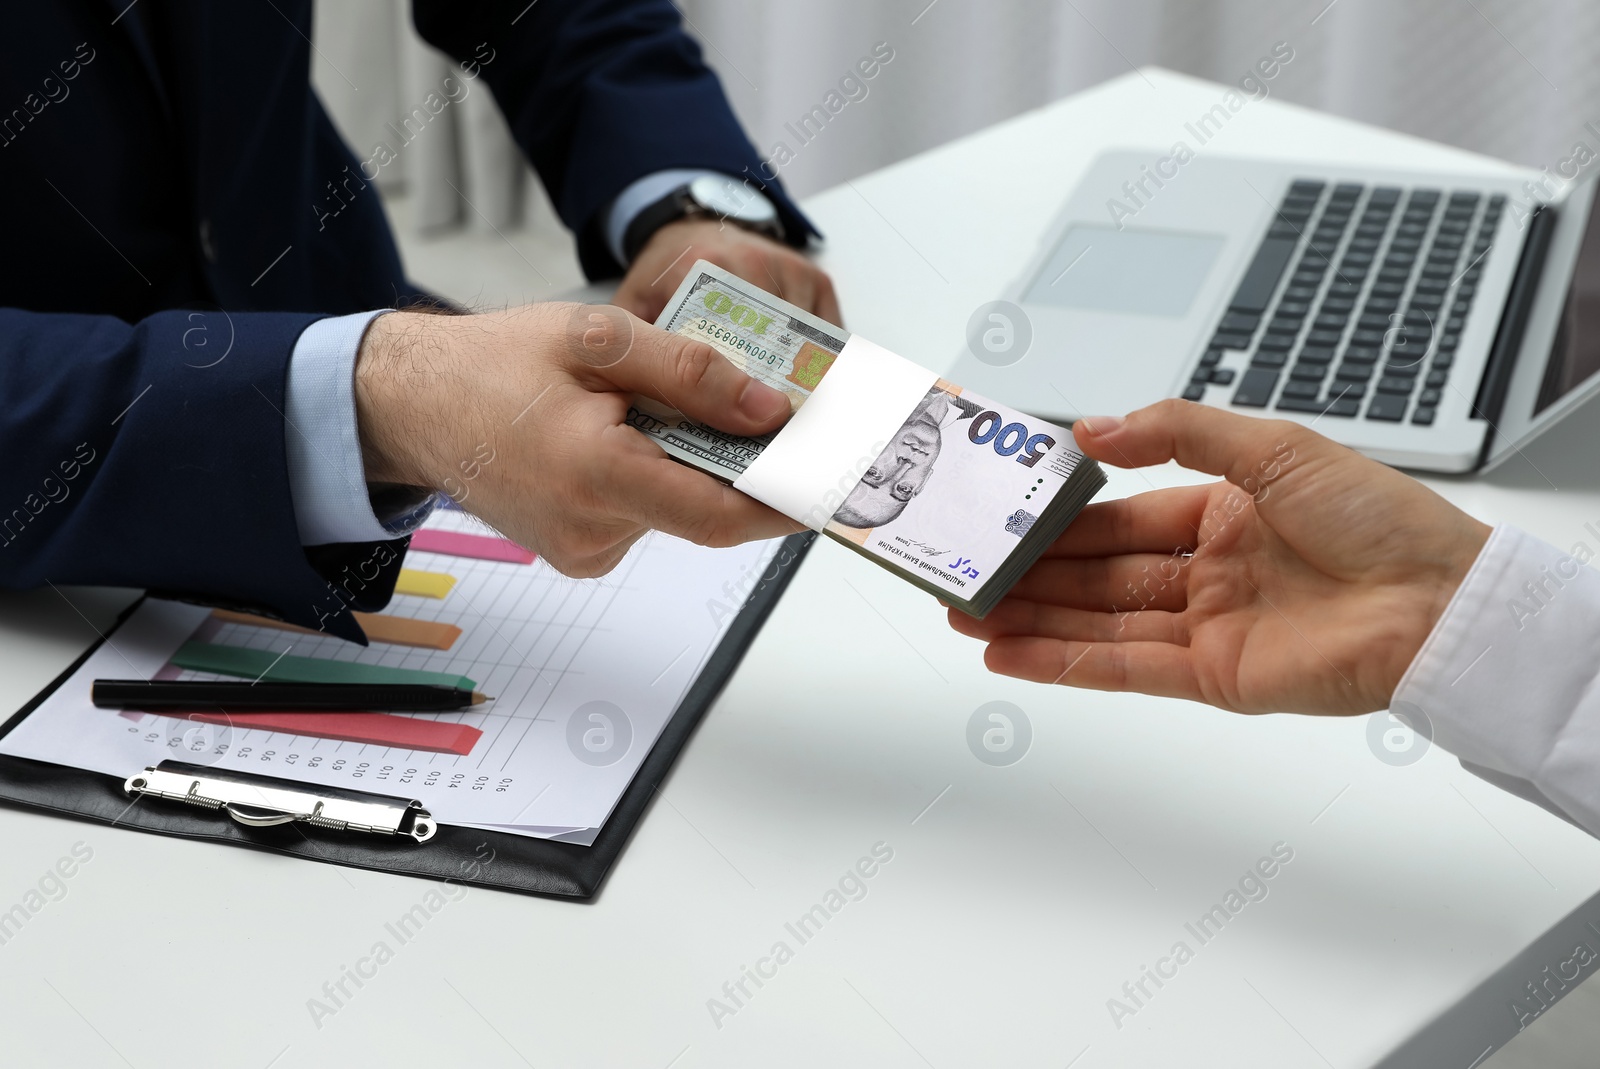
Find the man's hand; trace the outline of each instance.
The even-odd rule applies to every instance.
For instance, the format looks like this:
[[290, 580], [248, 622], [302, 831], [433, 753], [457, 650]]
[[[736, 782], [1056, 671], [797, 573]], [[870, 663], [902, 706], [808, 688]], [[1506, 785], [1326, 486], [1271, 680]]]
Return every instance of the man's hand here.
[[648, 322], [655, 320], [696, 259], [705, 259], [778, 296], [833, 323], [843, 325], [831, 279], [819, 268], [792, 248], [738, 226], [713, 219], [695, 218], [676, 221], [660, 228], [645, 243], [619, 286], [613, 302]]
[[765, 434], [783, 424], [790, 411], [786, 396], [744, 375], [710, 347], [659, 330], [610, 305], [538, 304], [492, 314], [456, 316], [394, 312], [376, 318], [363, 341], [356, 369], [357, 416], [367, 480], [425, 487], [449, 493], [471, 511], [569, 576], [586, 577], [607, 573], [647, 529], [658, 529], [704, 545], [723, 546], [796, 532], [801, 526], [727, 486], [666, 458], [659, 448], [625, 423], [631, 394], [648, 395], [722, 430], [741, 435]]
[[1226, 477], [1227, 482], [1154, 492], [1089, 506], [1000, 606], [980, 622], [952, 610], [949, 621], [958, 632], [989, 641], [984, 661], [993, 671], [1036, 681], [1182, 697], [1241, 712], [1365, 713], [1386, 707], [1398, 683], [1487, 539], [1490, 530], [1412, 479], [1294, 424], [1240, 416], [1181, 401], [1166, 401], [1118, 419], [1080, 420], [1073, 430], [1080, 449], [1101, 462], [1130, 468], [1176, 460], [1186, 467]]

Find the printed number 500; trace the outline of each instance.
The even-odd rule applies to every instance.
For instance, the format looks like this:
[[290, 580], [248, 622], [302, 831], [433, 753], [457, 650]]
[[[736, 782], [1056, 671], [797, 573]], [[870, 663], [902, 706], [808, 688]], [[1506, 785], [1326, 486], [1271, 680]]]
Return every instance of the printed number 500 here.
[[968, 429], [969, 440], [978, 445], [992, 443], [995, 450], [1000, 456], [1016, 456], [1017, 462], [1029, 467], [1036, 465], [1046, 452], [1056, 444], [1055, 439], [1047, 434], [1030, 435], [1027, 427], [1020, 423], [1004, 423], [1002, 418], [996, 411], [986, 410], [975, 417]]

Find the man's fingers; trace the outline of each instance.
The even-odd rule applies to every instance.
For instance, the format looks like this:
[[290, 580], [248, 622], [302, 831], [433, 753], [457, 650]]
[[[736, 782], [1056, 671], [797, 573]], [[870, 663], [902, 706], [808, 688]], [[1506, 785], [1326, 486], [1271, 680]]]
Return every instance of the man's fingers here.
[[1222, 476], [1253, 495], [1299, 454], [1319, 450], [1341, 450], [1340, 446], [1295, 423], [1244, 416], [1182, 400], [1166, 400], [1131, 413], [1124, 419], [1091, 416], [1075, 423], [1074, 436], [1085, 453], [1100, 461], [1120, 467], [1142, 467], [1175, 460], [1185, 468]]
[[1045, 553], [1046, 558], [1069, 557], [1094, 557], [1132, 553], [1171, 552], [1180, 548], [1194, 548], [1210, 490], [1206, 485], [1159, 490], [1139, 494], [1129, 498], [1089, 504]]
[[1037, 682], [1108, 691], [1134, 691], [1151, 695], [1203, 701], [1189, 649], [1157, 642], [1089, 643], [1030, 637], [1003, 638], [990, 644], [984, 654], [985, 665], [993, 672]]
[[843, 327], [843, 317], [834, 287], [830, 277], [819, 270], [817, 274], [818, 279], [816, 299], [815, 314], [824, 319], [839, 326]]
[[[789, 263], [779, 259], [775, 265], [769, 258], [766, 274], [777, 295], [787, 302], [808, 311], [815, 312], [816, 277], [808, 262]], [[777, 276], [773, 275], [772, 266], [777, 266]]]
[[664, 305], [664, 299], [658, 294], [647, 290], [641, 285], [635, 285], [625, 280], [613, 296], [612, 301], [613, 305], [644, 321], [651, 321]]
[[841, 322], [836, 294], [830, 277], [809, 261], [796, 257], [786, 259], [778, 268], [783, 280], [782, 291], [779, 295], [794, 304], [836, 324]]
[[615, 511], [648, 527], [703, 545], [719, 547], [796, 533], [804, 527], [766, 506], [704, 474], [665, 458], [652, 444], [650, 453], [629, 450], [615, 456], [604, 478], [604, 493], [614, 504]]

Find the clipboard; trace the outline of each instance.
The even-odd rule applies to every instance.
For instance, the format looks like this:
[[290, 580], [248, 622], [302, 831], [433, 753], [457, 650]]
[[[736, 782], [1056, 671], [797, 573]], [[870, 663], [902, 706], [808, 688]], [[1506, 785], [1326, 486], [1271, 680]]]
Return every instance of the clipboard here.
[[[775, 576], [759, 585], [743, 606], [670, 717], [591, 846], [445, 824], [415, 827], [429, 818], [425, 810], [394, 814], [395, 830], [386, 834], [339, 817], [284, 819], [284, 813], [256, 812], [258, 820], [241, 822], [219, 798], [202, 795], [191, 805], [167, 798], [145, 802], [129, 793], [129, 786], [145, 769], [130, 769], [124, 778], [0, 753], [0, 802], [74, 818], [154, 833], [270, 851], [303, 859], [543, 896], [588, 899], [596, 895], [698, 724], [738, 665], [816, 537], [808, 531], [785, 539], [774, 557]], [[143, 599], [123, 611], [116, 625], [19, 711], [0, 725], [0, 738], [9, 733], [70, 678], [137, 608]], [[368, 803], [370, 810], [407, 809], [411, 798], [362, 792], [364, 797], [343, 800]], [[275, 780], [268, 786], [286, 786], [311, 794], [333, 794], [329, 789]]]

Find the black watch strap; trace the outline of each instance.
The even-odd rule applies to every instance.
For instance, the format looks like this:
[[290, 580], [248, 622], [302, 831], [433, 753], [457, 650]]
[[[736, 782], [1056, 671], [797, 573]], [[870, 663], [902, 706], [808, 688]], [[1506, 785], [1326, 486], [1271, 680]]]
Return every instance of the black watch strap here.
[[[663, 226], [683, 218], [696, 217], [717, 218], [715, 213], [699, 205], [691, 195], [687, 184], [676, 188], [661, 198], [641, 209], [624, 231], [621, 244], [625, 263], [631, 263], [652, 235]], [[783, 240], [782, 222], [775, 218], [770, 229], [750, 223], [730, 215], [724, 218], [726, 222], [768, 235], [776, 240]]]
[[696, 207], [687, 194], [687, 186], [680, 186], [658, 200], [651, 203], [637, 213], [624, 232], [621, 245], [625, 263], [631, 263], [651, 236], [663, 226], [695, 213]]

